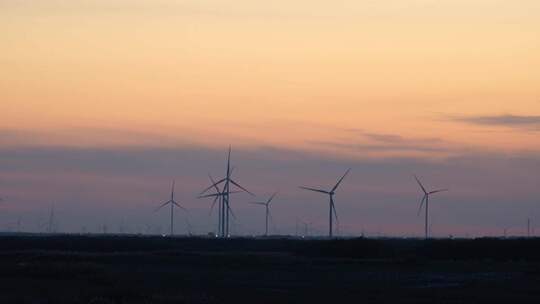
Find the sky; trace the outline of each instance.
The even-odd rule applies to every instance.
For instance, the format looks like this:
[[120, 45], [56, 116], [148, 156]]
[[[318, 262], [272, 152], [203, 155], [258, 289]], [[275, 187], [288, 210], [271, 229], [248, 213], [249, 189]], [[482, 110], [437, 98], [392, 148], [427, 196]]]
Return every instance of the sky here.
[[[232, 145], [236, 179], [262, 199], [279, 190], [273, 209], [273, 233], [295, 233], [297, 220], [311, 223], [313, 235], [327, 232], [328, 198], [302, 190], [298, 186], [331, 187], [349, 166], [352, 170], [335, 195], [341, 235], [422, 235], [424, 222], [417, 215], [421, 192], [411, 175], [416, 174], [431, 188], [451, 188], [430, 200], [431, 232], [437, 236], [499, 235], [504, 230], [522, 236], [528, 217], [540, 226], [540, 85], [540, 2], [533, 0], [391, 0], [287, 1], [235, 0], [13, 0], [0, 2], [0, 186], [0, 230], [15, 230], [18, 220], [25, 231], [43, 231], [53, 205], [58, 229], [67, 232], [96, 231], [106, 224], [110, 231], [157, 232], [168, 230], [167, 211], [153, 212], [153, 208], [167, 199], [171, 181], [177, 179], [177, 193], [188, 214], [177, 212], [177, 233], [205, 233], [215, 230], [216, 214], [209, 215], [210, 201], [196, 199], [197, 193], [208, 185], [207, 173], [223, 176], [227, 149]], [[239, 194], [232, 203], [237, 217], [232, 228], [235, 234], [257, 234], [263, 231], [264, 210], [246, 203], [254, 198]]]

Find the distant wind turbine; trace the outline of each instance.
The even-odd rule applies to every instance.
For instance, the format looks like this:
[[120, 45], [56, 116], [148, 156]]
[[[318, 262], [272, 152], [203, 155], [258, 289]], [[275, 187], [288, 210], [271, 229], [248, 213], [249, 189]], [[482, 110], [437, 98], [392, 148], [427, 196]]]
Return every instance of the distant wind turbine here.
[[335, 192], [340, 184], [346, 176], [347, 176], [351, 169], [349, 168], [345, 173], [338, 181], [333, 188], [329, 191], [314, 188], [306, 187], [301, 186], [300, 188], [311, 191], [327, 194], [329, 195], [329, 238], [333, 237], [333, 216], [335, 216], [337, 222], [339, 220], [338, 219], [333, 197], [334, 197]]
[[265, 216], [265, 236], [268, 236], [268, 227], [269, 217], [271, 217], [270, 211], [269, 208], [270, 204], [277, 194], [277, 192], [275, 192], [275, 193], [271, 195], [269, 199], [265, 202], [251, 202], [251, 204], [255, 204], [265, 206], [266, 211]]
[[430, 195], [434, 194], [439, 192], [448, 191], [448, 189], [442, 189], [431, 191], [428, 192], [420, 181], [416, 175], [414, 175], [414, 177], [424, 194], [422, 198], [421, 203], [418, 210], [418, 214], [419, 216], [425, 200], [425, 238], [428, 239], [429, 237], [429, 221], [428, 217], [429, 211], [428, 209], [429, 205], [429, 199]]
[[170, 236], [174, 236], [174, 208], [175, 206], [181, 209], [187, 213], [187, 209], [183, 207], [175, 201], [174, 196], [175, 186], [175, 182], [173, 179], [171, 190], [171, 195], [170, 200], [167, 201], [161, 205], [157, 208], [156, 208], [154, 212], [156, 212], [162, 208], [167, 205], [170, 205]]
[[48, 234], [55, 232], [55, 226], [54, 209], [54, 205], [53, 203], [50, 209], [49, 220], [48, 219], [47, 233], [50, 233]]
[[312, 223], [309, 221], [302, 221], [304, 220], [301, 221], [304, 226], [304, 236], [302, 237], [308, 237], [309, 235], [310, 230]]

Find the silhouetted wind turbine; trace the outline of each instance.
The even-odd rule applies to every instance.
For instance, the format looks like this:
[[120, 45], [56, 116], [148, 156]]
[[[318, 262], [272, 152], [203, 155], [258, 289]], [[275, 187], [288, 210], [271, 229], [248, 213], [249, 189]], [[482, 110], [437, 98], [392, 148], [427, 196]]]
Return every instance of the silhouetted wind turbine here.
[[157, 208], [156, 208], [154, 212], [156, 212], [166, 205], [170, 205], [170, 236], [174, 236], [174, 231], [173, 227], [174, 223], [174, 208], [175, 206], [187, 212], [187, 209], [186, 209], [176, 202], [174, 198], [175, 185], [175, 181], [173, 179], [171, 190], [171, 199], [161, 205]]
[[329, 237], [331, 238], [333, 235], [333, 214], [335, 217], [337, 222], [338, 220], [337, 214], [336, 210], [333, 197], [335, 193], [335, 192], [340, 184], [350, 171], [350, 167], [345, 173], [338, 181], [334, 187], [329, 191], [314, 188], [306, 187], [301, 186], [300, 188], [311, 191], [323, 193], [329, 195]]
[[305, 221], [301, 220], [301, 221], [304, 226], [304, 237], [308, 237], [309, 235], [309, 231], [312, 223], [309, 221]]
[[[211, 215], [215, 206], [217, 201], [219, 203], [218, 208], [219, 208], [218, 217], [218, 235], [222, 236], [222, 211], [223, 197], [227, 194], [222, 190], [220, 190], [217, 184], [211, 175], [209, 174], [208, 176], [216, 192], [211, 194], [203, 195], [198, 196], [198, 198], [207, 198], [214, 197], [210, 210], [210, 215]], [[231, 213], [234, 218], [234, 214], [230, 206], [227, 206], [227, 208]], [[238, 193], [241, 191], [229, 191], [229, 194]], [[233, 171], [232, 169], [231, 172]]]
[[429, 221], [428, 217], [429, 197], [431, 195], [439, 192], [448, 191], [448, 189], [442, 189], [431, 191], [428, 192], [420, 181], [416, 175], [414, 175], [414, 177], [424, 194], [423, 199], [422, 197], [421, 203], [418, 210], [418, 214], [419, 216], [425, 200], [425, 239], [429, 238]]
[[54, 204], [51, 205], [48, 223], [47, 230], [48, 233], [53, 233], [55, 229], [54, 224], [55, 226], [54, 211]]
[[217, 192], [221, 192], [222, 202], [220, 210], [221, 218], [221, 236], [225, 237], [229, 235], [229, 213], [231, 213], [230, 202], [230, 194], [232, 193], [230, 190], [231, 184], [235, 186], [243, 191], [248, 193], [254, 196], [255, 195], [243, 187], [237, 182], [231, 178], [232, 170], [230, 164], [231, 149], [229, 146], [228, 154], [226, 172], [226, 176], [222, 179], [214, 183], [210, 186], [203, 190], [200, 194], [200, 196], [204, 196], [205, 193], [211, 189], [223, 184], [222, 190]]
[[298, 217], [295, 217], [295, 236], [298, 237], [299, 221]]
[[270, 204], [277, 194], [277, 192], [276, 192], [265, 202], [251, 202], [251, 204], [254, 204], [261, 205], [265, 206], [266, 211], [265, 218], [265, 236], [268, 236], [268, 222], [270, 214], [269, 206]]

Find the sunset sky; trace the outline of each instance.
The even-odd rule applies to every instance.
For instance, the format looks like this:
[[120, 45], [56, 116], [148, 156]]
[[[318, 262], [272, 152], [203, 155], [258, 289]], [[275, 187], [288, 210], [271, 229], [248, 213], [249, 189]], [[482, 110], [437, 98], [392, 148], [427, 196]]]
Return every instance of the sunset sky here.
[[[166, 200], [172, 178], [177, 178], [178, 194], [190, 213], [177, 215], [177, 233], [211, 231], [216, 221], [208, 215], [210, 202], [194, 198], [207, 184], [207, 173], [223, 176], [227, 149], [231, 144], [237, 179], [262, 198], [279, 189], [274, 211], [277, 233], [294, 233], [296, 217], [313, 222], [314, 233], [326, 233], [327, 198], [298, 189], [301, 185], [330, 187], [349, 166], [353, 170], [335, 197], [343, 234], [400, 235], [422, 235], [424, 222], [416, 214], [421, 193], [411, 174], [419, 174], [430, 187], [447, 187], [452, 190], [432, 198], [433, 235], [494, 235], [508, 227], [510, 233], [523, 234], [527, 216], [540, 228], [540, 0], [337, 0], [273, 0], [12, 0], [0, 2], [0, 197], [0, 230], [13, 229], [18, 217], [26, 231], [41, 231], [53, 202], [60, 231], [94, 231], [104, 223], [114, 232], [122, 221], [131, 231], [168, 230], [167, 212], [152, 213], [153, 207]], [[238, 219], [233, 230], [239, 234], [261, 233], [263, 210], [246, 204], [252, 198], [240, 195], [233, 202]]]

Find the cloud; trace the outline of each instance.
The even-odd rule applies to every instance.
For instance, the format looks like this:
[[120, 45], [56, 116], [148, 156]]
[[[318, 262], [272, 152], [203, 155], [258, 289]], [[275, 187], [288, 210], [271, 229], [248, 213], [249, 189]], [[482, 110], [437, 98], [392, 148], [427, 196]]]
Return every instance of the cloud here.
[[364, 153], [368, 155], [375, 155], [379, 157], [390, 157], [394, 158], [424, 156], [437, 157], [444, 156], [457, 155], [466, 149], [456, 147], [440, 138], [431, 137], [423, 138], [409, 138], [396, 134], [368, 132], [360, 129], [346, 129], [349, 134], [345, 139], [333, 141], [312, 141], [310, 144], [338, 149], [356, 153]]
[[504, 114], [506, 115], [480, 116], [464, 116], [450, 117], [454, 121], [477, 125], [492, 126], [497, 126], [515, 128], [532, 130], [536, 131], [540, 131], [540, 116], [536, 115], [518, 115]]
[[6, 128], [0, 129], [0, 146], [5, 147], [19, 147], [23, 146], [28, 147], [68, 147], [79, 148], [99, 146], [112, 147], [177, 147], [191, 144], [189, 140], [184, 138], [164, 135], [157, 132], [147, 131], [140, 131], [117, 128], [95, 127], [75, 127], [77, 128], [42, 130], [8, 129]]
[[404, 142], [396, 143], [376, 144], [370, 143], [354, 143], [332, 142], [312, 141], [309, 143], [335, 147], [336, 147], [348, 150], [353, 150], [357, 152], [378, 152], [382, 153], [397, 152], [417, 152], [421, 153], [430, 152], [435, 152], [448, 153], [453, 151], [451, 148], [439, 146], [431, 146], [424, 144], [420, 145], [413, 143], [408, 143]]

